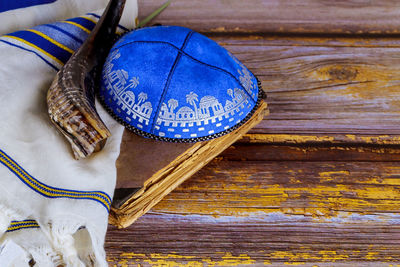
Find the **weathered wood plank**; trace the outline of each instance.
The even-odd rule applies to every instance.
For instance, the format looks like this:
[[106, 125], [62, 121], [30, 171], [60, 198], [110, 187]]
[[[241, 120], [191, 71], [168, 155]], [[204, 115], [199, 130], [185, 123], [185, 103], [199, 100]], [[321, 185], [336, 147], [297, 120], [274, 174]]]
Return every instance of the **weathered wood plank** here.
[[[356, 0], [338, 1], [316, 0], [255, 0], [247, 1], [233, 0], [229, 1], [221, 0], [193, 1], [174, 0], [168, 9], [153, 22], [168, 25], [177, 25], [184, 26], [205, 32], [265, 32], [288, 33], [371, 34], [398, 34], [400, 27], [400, 2], [395, 0], [373, 1], [362, 1]], [[166, 1], [163, 0], [139, 0], [140, 17], [143, 18]]]
[[270, 115], [254, 129], [252, 133], [289, 134], [322, 134], [329, 135], [333, 134], [380, 135], [400, 135], [399, 122], [400, 104], [400, 62], [397, 57], [400, 52], [399, 41], [394, 39], [388, 39], [381, 41], [377, 39], [364, 40], [327, 38], [314, 39], [310, 38], [298, 38], [266, 36], [242, 37], [220, 37], [214, 36], [213, 38], [242, 60], [260, 79], [267, 94], [267, 100], [270, 110]]
[[152, 209], [153, 212], [157, 212], [173, 214], [190, 214], [245, 217], [256, 212], [268, 213], [275, 212], [291, 215], [302, 215], [324, 220], [348, 213], [355, 212], [365, 214], [382, 216], [381, 219], [390, 219], [393, 214], [397, 213], [400, 202], [400, 162], [309, 162], [287, 161], [221, 161], [215, 160], [201, 170]]
[[400, 146], [387, 146], [383, 145], [365, 146], [334, 145], [326, 146], [322, 145], [288, 144], [281, 144], [277, 145], [271, 144], [258, 144], [236, 143], [223, 152], [218, 158], [221, 160], [238, 161], [324, 161], [338, 161], [342, 162], [365, 161], [373, 162], [380, 161], [400, 161]]
[[400, 162], [305, 162], [287, 161], [277, 162], [255, 161], [225, 161], [215, 160], [204, 168], [166, 197], [147, 214], [130, 227], [123, 230], [109, 229], [106, 246], [110, 263], [119, 265], [128, 264], [160, 265], [165, 264], [185, 264], [189, 266], [215, 265], [270, 264], [277, 266], [284, 264], [318, 264], [322, 263], [355, 264], [362, 262], [363, 266], [388, 266], [397, 262], [400, 257], [400, 234], [398, 208], [400, 204]]
[[[272, 144], [313, 145], [325, 145], [329, 146], [336, 145], [357, 145], [361, 146], [366, 145], [371, 146], [378, 145], [393, 146], [400, 145], [400, 136], [387, 134], [379, 135], [375, 135], [371, 134], [367, 135], [356, 134], [331, 134], [327, 135], [319, 134], [273, 134], [265, 133], [264, 128], [256, 129], [253, 128], [252, 132], [243, 136], [238, 142], [242, 143], [263, 144]], [[261, 132], [258, 134], [255, 132]]]
[[315, 224], [304, 222], [292, 222], [283, 218], [274, 218], [275, 223], [269, 223], [266, 218], [259, 218], [251, 217], [245, 222], [231, 218], [215, 218], [208, 216], [149, 214], [143, 217], [128, 229], [124, 231], [111, 228], [107, 236], [107, 244], [108, 258], [110, 266], [136, 266], [140, 264], [147, 266], [239, 266], [247, 265], [256, 266], [266, 265], [279, 266], [289, 265], [310, 266], [354, 266], [390, 266], [389, 264], [398, 264], [400, 256], [398, 238], [400, 234], [400, 227], [387, 224], [371, 224], [350, 223], [339, 225], [325, 223]]

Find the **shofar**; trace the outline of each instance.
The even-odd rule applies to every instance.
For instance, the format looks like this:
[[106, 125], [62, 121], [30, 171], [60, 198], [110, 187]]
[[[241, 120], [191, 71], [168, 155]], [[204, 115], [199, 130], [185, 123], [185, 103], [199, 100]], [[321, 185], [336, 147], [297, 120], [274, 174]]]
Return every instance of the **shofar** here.
[[84, 158], [102, 149], [111, 133], [101, 119], [98, 114], [95, 107], [95, 92], [98, 87], [99, 80], [104, 62], [116, 38], [116, 30], [125, 4], [125, 0], [111, 0], [97, 24], [87, 39], [60, 70], [57, 74], [48, 92], [47, 97], [48, 110], [51, 120], [71, 144], [74, 155], [76, 159]]

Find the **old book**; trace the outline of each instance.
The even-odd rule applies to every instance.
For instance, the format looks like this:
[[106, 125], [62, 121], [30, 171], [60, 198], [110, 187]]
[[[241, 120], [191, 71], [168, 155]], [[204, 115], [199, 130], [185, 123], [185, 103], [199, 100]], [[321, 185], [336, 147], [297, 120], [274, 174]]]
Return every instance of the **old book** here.
[[110, 223], [120, 228], [127, 227], [157, 204], [160, 200], [240, 138], [263, 119], [268, 111], [266, 103], [262, 101], [259, 107], [250, 119], [239, 128], [228, 134], [212, 140], [194, 143], [171, 143], [158, 141], [141, 137], [127, 131], [124, 132], [120, 155], [117, 161], [117, 185], [109, 219]]

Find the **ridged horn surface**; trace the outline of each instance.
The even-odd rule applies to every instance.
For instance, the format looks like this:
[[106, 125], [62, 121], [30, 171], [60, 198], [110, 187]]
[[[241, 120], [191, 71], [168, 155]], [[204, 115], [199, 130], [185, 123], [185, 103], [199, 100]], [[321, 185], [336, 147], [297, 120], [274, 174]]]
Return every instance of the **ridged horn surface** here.
[[76, 159], [84, 158], [102, 149], [111, 133], [110, 132], [98, 114], [95, 107], [95, 94], [99, 87], [100, 77], [103, 64], [116, 38], [116, 30], [125, 4], [125, 0], [111, 0], [95, 27], [81, 47], [77, 50], [60, 70], [57, 74], [48, 92], [47, 96], [48, 112], [51, 120], [70, 143]]

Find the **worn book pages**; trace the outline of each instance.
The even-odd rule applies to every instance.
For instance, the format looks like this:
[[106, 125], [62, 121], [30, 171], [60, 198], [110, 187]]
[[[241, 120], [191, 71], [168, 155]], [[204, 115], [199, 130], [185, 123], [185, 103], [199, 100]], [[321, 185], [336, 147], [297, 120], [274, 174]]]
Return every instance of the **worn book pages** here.
[[152, 140], [141, 137], [127, 131], [125, 131], [121, 145], [121, 152], [117, 162], [117, 185], [109, 220], [110, 223], [120, 228], [128, 227], [137, 219], [148, 211], [155, 205], [165, 196], [204, 166], [241, 137], [262, 120], [268, 111], [266, 103], [262, 101], [260, 105], [249, 121], [237, 129], [230, 133], [221, 137], [207, 141], [192, 143], [171, 143]]

